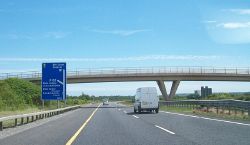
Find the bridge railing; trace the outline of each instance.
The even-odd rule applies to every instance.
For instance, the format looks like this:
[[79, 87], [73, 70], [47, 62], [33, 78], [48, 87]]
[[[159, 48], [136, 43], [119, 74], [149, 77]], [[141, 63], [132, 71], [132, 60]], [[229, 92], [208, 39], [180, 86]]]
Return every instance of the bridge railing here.
[[[67, 76], [80, 76], [84, 75], [88, 76], [103, 75], [109, 75], [138, 74], [167, 74], [165, 73], [172, 74], [180, 73], [187, 74], [236, 74], [249, 75], [250, 73], [250, 69], [248, 68], [232, 68], [224, 67], [226, 68], [214, 67], [169, 67], [165, 66], [167, 67], [150, 67], [138, 68], [134, 67], [126, 68], [110, 68], [90, 69], [84, 69], [68, 70], [67, 72]], [[33, 78], [41, 78], [41, 72], [39, 71], [32, 71], [30, 72], [25, 72], [5, 73], [1, 73], [0, 75], [0, 79], [13, 78], [28, 78], [26, 79]]]
[[160, 105], [163, 105], [177, 107], [185, 107], [192, 108], [199, 107], [203, 108], [205, 107], [208, 112], [209, 108], [215, 108], [217, 113], [218, 113], [219, 108], [220, 109], [224, 110], [223, 111], [227, 109], [229, 114], [233, 111], [236, 113], [237, 111], [241, 111], [243, 115], [246, 111], [247, 112], [249, 117], [250, 115], [250, 101], [232, 100], [181, 100], [179, 101], [162, 101], [161, 100]]

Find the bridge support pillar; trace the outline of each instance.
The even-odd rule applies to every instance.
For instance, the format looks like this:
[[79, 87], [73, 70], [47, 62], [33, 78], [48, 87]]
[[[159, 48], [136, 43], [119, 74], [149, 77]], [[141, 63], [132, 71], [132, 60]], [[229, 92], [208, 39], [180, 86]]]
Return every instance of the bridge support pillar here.
[[180, 83], [180, 81], [178, 80], [174, 80], [176, 81], [173, 81], [170, 93], [169, 98], [170, 99], [174, 96], [175, 96], [177, 90]]
[[180, 83], [180, 81], [178, 80], [173, 81], [170, 92], [169, 96], [167, 93], [167, 90], [165, 86], [165, 84], [163, 80], [158, 80], [157, 83], [164, 99], [166, 100], [170, 100], [173, 96], [175, 96], [177, 90]]
[[165, 100], [169, 100], [169, 99], [165, 85], [164, 81], [162, 80], [158, 80], [157, 83], [161, 92], [163, 97]]

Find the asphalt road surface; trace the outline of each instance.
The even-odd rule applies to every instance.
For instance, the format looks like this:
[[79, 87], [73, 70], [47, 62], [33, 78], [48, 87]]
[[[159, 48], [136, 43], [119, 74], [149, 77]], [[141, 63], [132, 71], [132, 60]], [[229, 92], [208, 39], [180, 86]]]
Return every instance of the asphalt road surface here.
[[122, 106], [116, 103], [109, 103], [109, 105], [100, 105], [96, 104], [89, 107], [84, 107], [66, 115], [36, 127], [24, 131], [2, 139], [0, 141], [0, 145], [71, 145], [69, 144], [76, 145], [250, 145], [250, 124], [233, 122], [193, 116], [178, 114], [167, 112], [159, 112], [158, 114], [150, 113], [134, 114], [132, 108]]

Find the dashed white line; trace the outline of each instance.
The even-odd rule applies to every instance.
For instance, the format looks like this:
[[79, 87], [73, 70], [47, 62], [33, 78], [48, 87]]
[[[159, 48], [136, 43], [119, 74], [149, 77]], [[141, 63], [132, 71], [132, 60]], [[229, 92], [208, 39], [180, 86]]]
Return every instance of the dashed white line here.
[[138, 118], [140, 118], [138, 116], [134, 115], [133, 116], [133, 117]]
[[154, 126], [162, 130], [174, 135], [175, 133], [160, 126], [156, 125]]
[[128, 112], [124, 111], [122, 112], [126, 113]]
[[122, 109], [117, 109], [120, 111]]
[[182, 116], [195, 118], [209, 120], [213, 121], [222, 122], [234, 124], [242, 125], [246, 126], [250, 126], [250, 124], [248, 124], [237, 122], [229, 121], [225, 120], [215, 119], [204, 117], [195, 116], [191, 115], [182, 114], [178, 113], [174, 113], [165, 111], [160, 111], [168, 114], [170, 114]]

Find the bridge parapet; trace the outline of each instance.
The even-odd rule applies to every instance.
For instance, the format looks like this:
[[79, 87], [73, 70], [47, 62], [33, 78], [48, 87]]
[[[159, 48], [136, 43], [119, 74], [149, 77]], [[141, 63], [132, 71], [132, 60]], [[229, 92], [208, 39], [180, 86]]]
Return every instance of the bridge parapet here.
[[[68, 77], [87, 76], [94, 76], [101, 75], [99, 76], [112, 75], [129, 75], [154, 74], [197, 74], [201, 75], [202, 74], [207, 75], [211, 74], [212, 75], [220, 75], [218, 74], [227, 75], [250, 75], [250, 69], [248, 68], [239, 68], [219, 67], [171, 67], [165, 66], [163, 67], [143, 67], [135, 68], [137, 67], [121, 68], [102, 68], [82, 69], [69, 70], [67, 71], [67, 75]], [[6, 79], [9, 78], [17, 78], [28, 79], [41, 78], [41, 71], [32, 71], [28, 72], [21, 72], [5, 73], [1, 73], [0, 76], [0, 80]]]

